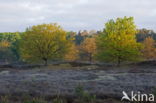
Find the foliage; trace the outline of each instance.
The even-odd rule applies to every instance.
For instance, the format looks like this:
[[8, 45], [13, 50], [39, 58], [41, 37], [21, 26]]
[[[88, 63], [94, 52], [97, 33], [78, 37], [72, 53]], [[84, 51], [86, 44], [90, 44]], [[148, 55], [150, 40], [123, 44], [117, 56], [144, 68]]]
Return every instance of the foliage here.
[[10, 103], [9, 98], [8, 96], [1, 96], [1, 103]]
[[105, 28], [103, 32], [104, 33], [101, 33], [97, 39], [98, 52], [97, 55], [98, 59], [101, 60], [113, 62], [113, 61], [118, 63], [116, 64], [120, 65], [121, 62], [126, 61], [136, 61], [138, 60], [140, 55], [141, 55], [140, 51], [141, 47], [141, 44], [136, 42], [136, 35], [137, 31], [132, 17], [126, 18], [128, 17], [123, 17], [125, 18], [118, 18], [114, 21], [115, 20], [111, 20], [105, 24]]
[[156, 59], [156, 44], [154, 40], [150, 37], [148, 37], [144, 40], [143, 44], [144, 46], [143, 50], [143, 54], [145, 59]]
[[5, 40], [11, 43], [16, 42], [16, 40], [20, 38], [20, 34], [22, 33], [16, 32], [14, 33], [0, 33], [0, 41], [4, 41]]
[[49, 103], [45, 101], [45, 100], [38, 98], [34, 98], [31, 100], [26, 101], [23, 103]]
[[67, 32], [67, 39], [69, 39], [73, 38], [75, 41], [74, 37], [75, 39], [76, 33], [77, 32], [69, 31], [71, 32]]
[[10, 61], [14, 61], [19, 59], [18, 44], [18, 42], [20, 38], [20, 33], [16, 32], [17, 33], [0, 33], [0, 46], [1, 44], [0, 53], [1, 54], [0, 59], [4, 61], [5, 60]]
[[95, 37], [89, 37], [91, 38], [86, 38], [82, 43], [80, 47], [80, 48], [82, 52], [82, 53], [86, 54], [89, 59], [89, 60], [91, 63], [94, 55], [95, 55], [96, 51], [96, 41]]
[[96, 95], [92, 95], [85, 91], [84, 92], [84, 88], [80, 85], [79, 85], [75, 88], [75, 92], [77, 96], [79, 101], [81, 102], [79, 103], [95, 103], [96, 99]]
[[65, 59], [71, 61], [77, 60], [79, 57], [78, 53], [79, 55], [79, 51], [77, 47], [74, 43], [71, 43], [67, 53], [65, 55]]
[[76, 35], [75, 37], [75, 41], [76, 45], [80, 45], [83, 41], [85, 37], [80, 35]]
[[43, 24], [39, 25], [33, 26], [27, 29], [25, 33], [22, 37], [21, 45], [20, 46], [21, 55], [23, 59], [23, 60], [30, 61], [35, 61], [42, 60], [46, 63], [44, 64], [47, 65], [47, 61], [50, 59], [62, 58], [66, 52], [69, 46], [69, 41], [71, 40], [67, 40], [66, 35], [67, 37], [66, 33], [59, 25], [55, 24]]
[[142, 42], [148, 37], [150, 37], [154, 39], [155, 41], [156, 39], [156, 34], [153, 30], [149, 30], [144, 28], [143, 29], [139, 29], [137, 34], [136, 35], [137, 40], [138, 42]]
[[64, 100], [58, 97], [54, 99], [53, 99], [52, 103], [65, 103]]
[[[77, 60], [89, 60], [91, 63], [95, 56], [98, 60], [110, 62], [118, 62], [119, 65], [121, 63], [119, 62], [136, 61], [140, 59], [141, 51], [146, 59], [155, 59], [155, 45], [153, 42], [153, 40], [156, 40], [156, 33], [152, 30], [145, 29], [145, 28], [137, 30], [132, 17], [129, 18], [125, 17], [123, 18], [117, 18], [116, 20], [112, 20], [108, 21], [105, 25], [105, 29], [102, 31], [93, 31], [95, 30], [90, 31], [84, 30], [77, 33], [72, 31], [66, 33], [59, 25], [55, 24], [46, 24], [38, 25], [27, 28], [24, 33], [20, 32], [16, 32], [12, 33], [10, 32], [0, 33], [0, 61], [12, 62], [21, 60], [25, 61], [29, 61], [30, 63], [44, 61], [45, 65], [47, 64], [48, 60], [59, 60], [63, 59], [72, 61]], [[142, 51], [142, 47], [141, 43], [145, 46]], [[149, 38], [153, 39], [151, 41]], [[98, 36], [97, 38], [94, 36]]]
[[6, 48], [10, 47], [10, 43], [7, 41], [1, 41], [0, 44], [0, 48]]
[[9, 59], [10, 57], [9, 58], [10, 52], [9, 50], [10, 44], [8, 41], [1, 41], [0, 44], [0, 55], [1, 53], [0, 58], [1, 60], [5, 60], [5, 61]]
[[79, 58], [79, 54], [78, 56], [79, 52], [78, 49], [75, 43], [75, 37], [76, 33], [74, 32], [67, 32], [67, 38], [70, 42], [68, 48], [69, 46], [68, 51], [65, 55], [64, 58], [66, 60], [73, 61], [78, 59]]

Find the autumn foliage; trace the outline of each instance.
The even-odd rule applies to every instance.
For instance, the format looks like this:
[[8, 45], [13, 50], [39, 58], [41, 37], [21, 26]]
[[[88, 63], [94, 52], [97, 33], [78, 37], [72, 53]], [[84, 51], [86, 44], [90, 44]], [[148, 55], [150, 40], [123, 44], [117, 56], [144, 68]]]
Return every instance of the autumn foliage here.
[[10, 45], [11, 44], [7, 41], [1, 41], [0, 44], [0, 48], [3, 49], [8, 48]]
[[98, 55], [99, 60], [111, 62], [115, 62], [119, 65], [123, 62], [133, 61], [137, 61], [141, 55], [140, 51], [141, 49], [141, 44], [136, 42], [136, 36], [137, 30], [132, 17], [129, 18], [125, 17], [123, 18], [117, 18], [116, 20], [112, 20], [108, 21], [105, 25], [105, 29], [104, 30], [100, 35], [97, 42], [98, 48], [98, 52], [97, 57]]
[[143, 52], [144, 58], [149, 60], [156, 59], [156, 43], [151, 37], [147, 37], [144, 41], [143, 43], [144, 47]]
[[25, 32], [19, 33], [0, 33], [0, 60], [2, 59], [7, 61], [11, 58], [17, 58], [11, 60], [15, 60], [30, 63], [39, 63], [43, 62], [47, 66], [48, 62], [57, 61], [78, 61], [99, 62], [104, 62], [115, 63], [118, 65], [125, 62], [127, 63], [131, 62], [135, 62], [141, 60], [151, 60], [156, 59], [156, 42], [155, 44], [156, 37], [156, 33], [153, 31], [144, 29], [138, 30], [134, 22], [133, 17], [125, 17], [123, 18], [118, 18], [114, 20], [112, 19], [105, 23], [105, 28], [101, 31], [92, 31], [88, 32], [87, 30], [81, 31], [77, 33], [72, 31], [69, 32], [64, 30], [60, 25], [54, 24], [42, 24], [33, 26], [26, 29]]
[[69, 44], [68, 40], [66, 38], [66, 33], [59, 25], [55, 24], [41, 24], [43, 25], [39, 25], [28, 28], [25, 33], [22, 37], [20, 48], [22, 58], [26, 61], [32, 61], [30, 62], [36, 61], [40, 61], [40, 60], [44, 61], [44, 63], [46, 66], [49, 59], [54, 59], [63, 58], [64, 54], [65, 54]]
[[96, 52], [96, 38], [94, 37], [89, 37], [91, 38], [86, 38], [82, 43], [80, 47], [81, 52], [85, 53], [88, 58], [88, 61], [92, 62], [94, 56]]
[[64, 58], [66, 58], [64, 59], [70, 61], [74, 61], [78, 59], [79, 59], [79, 52], [78, 47], [75, 45], [76, 44], [71, 42], [70, 46], [67, 53], [66, 53]]

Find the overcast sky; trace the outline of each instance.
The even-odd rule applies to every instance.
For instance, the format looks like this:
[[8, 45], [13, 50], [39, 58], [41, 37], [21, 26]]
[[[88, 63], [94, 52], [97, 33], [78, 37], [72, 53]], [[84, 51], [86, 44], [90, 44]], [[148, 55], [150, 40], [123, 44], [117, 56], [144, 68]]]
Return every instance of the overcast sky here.
[[27, 27], [38, 24], [47, 23], [57, 23], [62, 26], [65, 30], [71, 30], [75, 31], [87, 29], [88, 30], [100, 30], [104, 27], [104, 23], [108, 21], [110, 19], [114, 19], [118, 17], [131, 16], [135, 17], [135, 22], [138, 27], [139, 28], [143, 28], [154, 29], [156, 32], [156, 0], [0, 0], [0, 32], [9, 32], [24, 31], [26, 27]]

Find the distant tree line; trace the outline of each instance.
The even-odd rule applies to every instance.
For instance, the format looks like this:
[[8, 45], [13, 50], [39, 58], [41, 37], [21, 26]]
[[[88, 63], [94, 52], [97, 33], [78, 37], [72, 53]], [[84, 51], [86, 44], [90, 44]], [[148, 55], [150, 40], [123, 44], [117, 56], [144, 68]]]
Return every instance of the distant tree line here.
[[18, 47], [19, 47], [18, 44], [19, 46], [19, 41], [21, 37], [21, 34], [23, 33], [16, 32], [14, 33], [0, 33], [0, 61], [2, 62], [6, 62], [10, 63], [8, 62], [18, 61], [20, 58]]
[[112, 19], [105, 23], [105, 28], [101, 31], [96, 31], [92, 30], [90, 31], [84, 30], [77, 33], [72, 31], [68, 32], [63, 29], [62, 27], [57, 24], [45, 24], [37, 25], [27, 28], [25, 32], [5, 33], [0, 33], [0, 63], [10, 63], [22, 61], [22, 62], [35, 63], [39, 63], [43, 62], [46, 66], [48, 63], [48, 61], [64, 60], [73, 61], [86, 61], [93, 62], [97, 61], [117, 63], [119, 66], [123, 62], [133, 62], [143, 60], [151, 60], [156, 59], [156, 47], [155, 42], [156, 38], [156, 34], [153, 30], [143, 29], [137, 29], [133, 19], [133, 17], [126, 17], [122, 18], [118, 18], [114, 20]]
[[144, 28], [143, 29], [139, 29], [136, 35], [137, 41], [139, 42], [143, 42], [147, 37], [151, 37], [152, 39], [156, 40], [156, 34], [153, 30], [149, 30]]

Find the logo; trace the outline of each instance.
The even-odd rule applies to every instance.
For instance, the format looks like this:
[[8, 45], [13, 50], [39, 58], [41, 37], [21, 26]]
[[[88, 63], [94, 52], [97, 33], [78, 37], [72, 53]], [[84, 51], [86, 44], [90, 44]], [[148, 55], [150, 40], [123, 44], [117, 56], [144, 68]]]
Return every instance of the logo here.
[[121, 101], [126, 101], [135, 102], [133, 101], [138, 102], [150, 102], [154, 101], [154, 94], [141, 94], [141, 92], [134, 93], [136, 92], [132, 91], [131, 91], [130, 95], [131, 94], [130, 96], [124, 91], [122, 92], [123, 96], [121, 99]]

